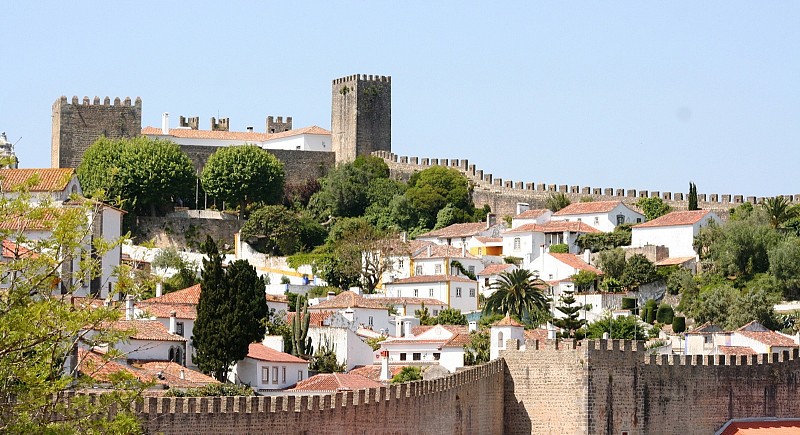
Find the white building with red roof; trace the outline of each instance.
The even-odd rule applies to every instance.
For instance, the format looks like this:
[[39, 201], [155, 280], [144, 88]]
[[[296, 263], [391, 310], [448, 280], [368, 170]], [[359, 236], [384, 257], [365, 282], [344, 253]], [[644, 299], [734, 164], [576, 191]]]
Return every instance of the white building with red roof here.
[[492, 287], [502, 273], [509, 273], [519, 268], [516, 265], [511, 263], [503, 263], [501, 264], [491, 264], [484, 268], [481, 272], [477, 274], [479, 293], [489, 298], [494, 291]]
[[[129, 315], [128, 318], [107, 323], [99, 326], [94, 329], [125, 332], [125, 337], [120, 341], [110, 346], [118, 350], [126, 360], [151, 361], [172, 361], [185, 366], [186, 347], [187, 339], [170, 331], [162, 324], [156, 320], [132, 319]], [[90, 330], [86, 336], [90, 338], [94, 335]]]
[[412, 276], [429, 275], [460, 275], [460, 271], [451, 265], [453, 261], [458, 261], [465, 269], [473, 274], [478, 273], [484, 268], [484, 264], [480, 258], [468, 252], [466, 247], [457, 247], [446, 245], [442, 245], [430, 244], [411, 257], [410, 262]]
[[669, 249], [669, 258], [684, 257], [693, 257], [697, 255], [693, 247], [694, 239], [702, 228], [712, 223], [718, 224], [722, 221], [714, 212], [707, 210], [696, 210], [694, 211], [674, 211], [653, 220], [633, 226], [631, 246], [640, 247], [648, 245], [665, 246]]
[[590, 202], [580, 202], [571, 204], [554, 213], [551, 218], [552, 221], [583, 222], [603, 232], [610, 232], [614, 230], [616, 226], [626, 223], [638, 223], [646, 221], [644, 215], [630, 208], [620, 201], [594, 201]]
[[197, 317], [197, 308], [201, 291], [200, 283], [187, 288], [179, 290], [160, 296], [143, 300], [136, 304], [137, 315], [146, 317], [159, 322], [169, 330], [187, 339], [186, 360], [186, 366], [195, 367], [193, 360], [195, 349], [191, 340], [194, 323]]
[[522, 258], [522, 268], [529, 268], [530, 263], [547, 251], [552, 244], [566, 244], [570, 253], [575, 254], [579, 253], [580, 249], [577, 244], [577, 238], [583, 234], [601, 233], [601, 231], [585, 223], [576, 221], [552, 221], [542, 224], [533, 223], [523, 225], [507, 231], [502, 234], [503, 240], [503, 255]]
[[292, 355], [271, 348], [261, 343], [251, 343], [249, 347], [247, 356], [236, 364], [232, 371], [233, 382], [249, 385], [258, 392], [263, 393], [275, 390], [285, 390], [308, 378], [308, 361]]
[[462, 326], [442, 325], [437, 325], [426, 328], [418, 327], [413, 330], [419, 333], [389, 338], [383, 341], [379, 350], [375, 352], [375, 361], [377, 362], [383, 352], [388, 352], [388, 360], [390, 365], [418, 365], [422, 366], [439, 365], [446, 369], [451, 373], [464, 366], [464, 346], [470, 342], [470, 337], [466, 327]]
[[444, 302], [450, 308], [459, 309], [464, 313], [478, 310], [477, 282], [461, 276], [438, 274], [440, 275], [419, 275], [397, 280], [385, 285], [386, 295], [392, 297], [417, 298], [429, 298]]
[[500, 356], [500, 352], [506, 349], [507, 345], [507, 340], [518, 340], [523, 347], [525, 343], [525, 330], [523, 325], [512, 318], [507, 314], [503, 319], [493, 324], [490, 329], [490, 360], [494, 360]]
[[797, 337], [770, 330], [755, 320], [733, 331], [724, 331], [715, 325], [705, 324], [685, 334], [684, 353], [688, 355], [698, 354], [703, 355], [746, 355], [780, 353], [784, 351], [791, 351], [799, 347]]
[[550, 221], [553, 213], [550, 209], [528, 209], [520, 212], [512, 218], [511, 228], [513, 229], [523, 225], [532, 224], [543, 224]]

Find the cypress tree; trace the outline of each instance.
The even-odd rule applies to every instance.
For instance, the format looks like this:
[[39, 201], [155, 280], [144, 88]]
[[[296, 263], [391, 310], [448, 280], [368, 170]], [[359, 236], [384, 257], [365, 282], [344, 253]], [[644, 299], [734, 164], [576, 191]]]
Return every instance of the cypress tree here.
[[231, 366], [247, 355], [249, 344], [262, 339], [265, 332], [264, 320], [267, 314], [267, 308], [262, 279], [258, 278], [254, 268], [242, 260], [233, 263], [226, 272], [222, 265], [222, 257], [212, 239], [208, 237], [202, 248], [207, 257], [203, 259], [203, 271], [201, 275], [201, 291], [192, 338], [196, 351], [194, 361], [202, 372], [212, 375], [218, 380], [224, 382]]
[[698, 206], [697, 195], [696, 185], [692, 182], [690, 182], [689, 185], [688, 206], [688, 210], [699, 210]]

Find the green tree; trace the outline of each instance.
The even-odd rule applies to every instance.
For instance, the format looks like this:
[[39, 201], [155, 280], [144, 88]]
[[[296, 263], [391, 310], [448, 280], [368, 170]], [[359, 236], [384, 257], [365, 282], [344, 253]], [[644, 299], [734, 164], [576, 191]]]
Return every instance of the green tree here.
[[642, 285], [657, 281], [659, 278], [655, 265], [643, 255], [639, 254], [634, 254], [627, 260], [624, 271], [620, 280], [625, 287], [632, 289]]
[[[321, 181], [321, 190], [313, 195], [309, 203], [309, 207], [318, 219], [325, 219], [329, 216], [352, 217], [362, 216], [370, 203], [370, 192], [377, 197], [381, 195], [383, 188], [389, 188], [375, 179], [388, 179], [389, 175], [388, 167], [383, 159], [373, 156], [358, 156], [355, 161], [340, 165], [330, 171]], [[375, 190], [370, 190], [371, 185]]]
[[401, 371], [392, 378], [391, 383], [394, 384], [403, 383], [421, 380], [423, 379], [420, 367], [412, 366], [406, 366], [401, 369]]
[[784, 286], [783, 293], [787, 298], [793, 300], [800, 296], [800, 238], [794, 237], [788, 237], [777, 244], [768, 251], [769, 269], [769, 273], [777, 280]]
[[474, 331], [470, 333], [470, 342], [464, 346], [464, 362], [465, 366], [469, 366], [482, 364], [490, 360], [490, 334], [488, 330], [484, 329], [480, 331]]
[[222, 265], [222, 259], [213, 240], [209, 236], [202, 248], [207, 257], [203, 259], [203, 270], [201, 280], [201, 291], [192, 337], [197, 353], [194, 359], [200, 370], [215, 377], [218, 381], [225, 382], [230, 366], [247, 356], [249, 344], [262, 339], [266, 331], [265, 323], [268, 313], [264, 291], [263, 281], [258, 277], [254, 268], [244, 260], [235, 261], [225, 270]]
[[197, 275], [197, 265], [192, 261], [183, 258], [176, 248], [170, 247], [159, 250], [159, 251], [154, 257], [151, 266], [157, 269], [163, 269], [165, 274], [170, 269], [177, 271], [173, 275], [163, 280], [163, 290], [164, 294], [190, 287], [200, 282]]
[[611, 233], [589, 233], [580, 235], [576, 242], [582, 251], [588, 249], [592, 252], [599, 252], [614, 249], [618, 247], [627, 246], [631, 245], [632, 235], [631, 228], [632, 224], [619, 224]]
[[699, 209], [698, 204], [696, 185], [692, 182], [689, 183], [688, 204], [688, 210], [692, 211]]
[[267, 205], [253, 212], [243, 226], [240, 233], [242, 239], [246, 241], [259, 252], [265, 253], [276, 256], [287, 256], [295, 253], [301, 248], [301, 233], [302, 229], [299, 216], [282, 205]]
[[551, 193], [546, 201], [546, 208], [554, 212], [556, 212], [570, 205], [571, 202], [566, 194], [562, 192], [557, 193]]
[[769, 250], [776, 246], [783, 237], [771, 225], [767, 213], [763, 210], [755, 210], [746, 217], [740, 220], [731, 220], [721, 226], [712, 225], [702, 228], [695, 240], [694, 246], [703, 259], [710, 261], [709, 269], [725, 276], [732, 276], [745, 279], [769, 270]]
[[576, 337], [576, 331], [580, 330], [587, 323], [586, 319], [580, 319], [580, 311], [585, 310], [586, 306], [578, 304], [573, 291], [564, 291], [560, 299], [560, 304], [554, 308], [564, 315], [564, 317], [553, 319], [552, 323], [565, 331], [565, 337], [581, 338], [583, 337]]
[[410, 179], [405, 194], [417, 212], [422, 227], [432, 228], [436, 223], [438, 212], [449, 204], [468, 215], [474, 215], [474, 206], [471, 196], [471, 188], [467, 179], [458, 171], [454, 169], [437, 166], [413, 174]]
[[322, 343], [312, 357], [309, 369], [321, 373], [327, 373], [344, 372], [346, 369], [346, 364], [339, 364], [337, 360], [337, 356], [335, 352], [335, 346], [331, 344], [329, 339], [325, 338]]
[[626, 262], [624, 249], [619, 248], [603, 251], [598, 254], [598, 262], [607, 279], [609, 277], [617, 279], [621, 279], [625, 270]]
[[434, 229], [438, 229], [446, 227], [453, 224], [459, 223], [470, 222], [473, 217], [463, 210], [457, 208], [449, 203], [437, 213]]
[[[131, 405], [141, 399], [141, 392], [146, 387], [124, 373], [111, 374], [109, 388], [103, 388], [97, 396], [77, 395], [68, 402], [63, 399], [66, 392], [95, 389], [100, 386], [92, 377], [99, 368], [84, 361], [80, 367], [75, 365], [78, 346], [109, 345], [109, 351], [100, 358], [108, 360], [124, 356], [113, 346], [131, 332], [100, 327], [120, 318], [120, 307], [116, 304], [94, 308], [86, 299], [75, 298], [79, 279], [98, 276], [100, 264], [97, 259], [119, 244], [121, 240], [93, 240], [93, 256], [83, 256], [77, 269], [69, 273], [65, 265], [85, 250], [85, 243], [91, 236], [90, 216], [95, 219], [100, 210], [94, 202], [65, 206], [47, 201], [39, 202], [33, 200], [29, 189], [42, 179], [38, 175], [12, 190], [16, 195], [0, 195], [0, 220], [7, 223], [0, 229], [4, 250], [0, 271], [4, 284], [0, 297], [0, 400], [0, 433], [56, 433], [61, 434], [142, 433]], [[128, 266], [120, 266], [117, 287], [136, 296], [141, 289], [130, 279]], [[15, 222], [24, 225], [35, 224], [50, 229], [50, 236], [34, 239], [19, 227], [7, 224]], [[113, 419], [108, 418], [110, 409], [117, 410]]]
[[437, 324], [437, 320], [435, 317], [431, 317], [428, 308], [422, 302], [420, 309], [415, 310], [414, 315], [420, 319], [420, 325], [433, 325]]
[[178, 145], [168, 141], [139, 136], [134, 138], [112, 139], [102, 137], [87, 149], [77, 170], [77, 174], [84, 192], [89, 196], [103, 198], [127, 210], [139, 214], [145, 212], [155, 215], [161, 206], [174, 202], [179, 202], [192, 198], [196, 183], [195, 171], [189, 158], [183, 153]]
[[637, 340], [641, 341], [646, 340], [648, 335], [636, 316], [628, 316], [613, 318], [609, 313], [596, 321], [587, 325], [587, 338], [596, 339], [601, 339], [607, 332], [609, 339], [618, 339]]
[[657, 197], [651, 197], [647, 198], [641, 198], [634, 204], [640, 208], [645, 216], [646, 220], [652, 220], [664, 215], [672, 211], [672, 208], [661, 199]]
[[578, 291], [583, 292], [589, 291], [593, 289], [595, 283], [597, 282], [598, 276], [596, 273], [586, 270], [581, 270], [577, 273], [571, 277], [573, 283]]
[[769, 222], [772, 227], [776, 229], [781, 227], [786, 222], [793, 218], [797, 217], [800, 212], [800, 207], [794, 206], [783, 196], [776, 196], [778, 197], [767, 198], [762, 201], [761, 206], [766, 212], [769, 218]]
[[276, 203], [280, 201], [283, 190], [284, 176], [283, 164], [272, 154], [255, 145], [221, 147], [211, 155], [203, 169], [201, 180], [203, 188], [209, 195], [232, 205], [237, 205], [242, 218], [247, 204], [257, 202]]
[[697, 289], [697, 285], [694, 279], [694, 277], [690, 270], [683, 268], [677, 268], [667, 277], [667, 290], [671, 295], [680, 294], [686, 291], [692, 291]]
[[453, 308], [447, 308], [440, 311], [436, 319], [438, 324], [445, 325], [467, 325], [467, 318], [461, 312], [461, 310]]
[[542, 289], [547, 285], [540, 280], [535, 279], [530, 271], [526, 269], [518, 269], [513, 271], [500, 273], [498, 280], [490, 286], [495, 292], [487, 299], [483, 310], [484, 314], [502, 314], [506, 313], [521, 319], [527, 323], [540, 316], [542, 312], [547, 312], [549, 302]]

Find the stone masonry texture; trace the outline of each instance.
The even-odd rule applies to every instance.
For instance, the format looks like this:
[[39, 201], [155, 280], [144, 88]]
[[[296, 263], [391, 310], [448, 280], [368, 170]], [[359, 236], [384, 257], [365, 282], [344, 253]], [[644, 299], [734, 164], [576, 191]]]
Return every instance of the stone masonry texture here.
[[369, 155], [376, 151], [391, 152], [391, 77], [359, 74], [333, 80], [332, 87], [332, 103], [331, 116], [332, 146], [337, 162], [349, 162], [361, 155]]

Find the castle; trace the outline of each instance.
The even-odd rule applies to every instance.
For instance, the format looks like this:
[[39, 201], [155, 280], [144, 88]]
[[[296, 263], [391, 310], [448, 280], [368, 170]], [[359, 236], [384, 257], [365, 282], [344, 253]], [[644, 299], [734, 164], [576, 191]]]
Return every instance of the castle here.
[[731, 419], [768, 417], [789, 418], [800, 415], [800, 356], [799, 352], [754, 356], [649, 356], [640, 342], [612, 340], [509, 341], [500, 358], [480, 366], [469, 368], [444, 378], [319, 396], [172, 398], [148, 398], [136, 408], [148, 433], [308, 433], [331, 434], [373, 433], [534, 434], [618, 434], [635, 435], [675, 433], [692, 434], [712, 434]]

